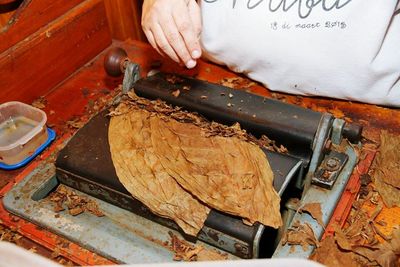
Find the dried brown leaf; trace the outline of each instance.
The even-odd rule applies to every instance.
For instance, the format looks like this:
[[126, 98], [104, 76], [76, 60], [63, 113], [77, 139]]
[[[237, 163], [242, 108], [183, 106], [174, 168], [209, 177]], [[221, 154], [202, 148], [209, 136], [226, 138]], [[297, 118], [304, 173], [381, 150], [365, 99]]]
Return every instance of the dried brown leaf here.
[[340, 250], [337, 245], [334, 238], [331, 235], [323, 240], [318, 248], [313, 253], [310, 258], [311, 259], [325, 265], [325, 266], [332, 267], [342, 266], [351, 267], [357, 267], [362, 266], [357, 263], [356, 259], [357, 255], [351, 252], [345, 252]]
[[125, 114], [133, 110], [144, 109], [150, 112], [155, 113], [159, 116], [162, 116], [165, 121], [172, 119], [176, 120], [180, 122], [191, 123], [203, 129], [206, 136], [215, 136], [215, 135], [228, 137], [232, 137], [234, 136], [242, 140], [250, 142], [269, 150], [284, 153], [288, 152], [286, 148], [281, 145], [279, 146], [275, 144], [275, 142], [264, 135], [259, 139], [249, 134], [245, 130], [241, 128], [239, 123], [229, 126], [214, 122], [210, 122], [203, 117], [196, 113], [183, 110], [179, 107], [173, 107], [160, 100], [150, 100], [138, 97], [133, 91], [129, 91], [123, 98], [120, 104], [116, 107], [111, 108], [109, 115], [112, 116], [117, 116]]
[[31, 105], [36, 108], [43, 109], [45, 108], [47, 104], [47, 100], [42, 96], [37, 99], [33, 101]]
[[372, 177], [372, 179], [377, 191], [378, 191], [382, 198], [382, 199], [386, 206], [390, 208], [395, 206], [400, 207], [400, 190], [384, 182], [377, 173], [379, 173], [379, 170], [375, 170], [374, 174]]
[[227, 260], [227, 253], [221, 253], [213, 249], [208, 249], [203, 246], [199, 245], [194, 245], [190, 244], [184, 240], [179, 239], [178, 237], [171, 232], [168, 232], [171, 238], [170, 247], [174, 252], [175, 254], [173, 259], [177, 261], [210, 261]]
[[257, 222], [276, 228], [282, 224], [279, 209], [280, 198], [273, 188], [273, 175], [267, 159], [263, 151], [257, 146], [234, 137], [214, 136], [207, 137], [201, 127], [192, 124], [182, 123], [172, 120], [166, 122], [156, 116], [150, 116], [151, 138], [155, 152], [165, 169], [182, 187], [208, 205], [218, 210], [247, 219], [252, 223]]
[[[182, 187], [208, 205], [220, 210], [249, 219], [253, 223], [257, 221], [277, 228], [281, 223], [279, 208], [279, 197], [272, 187], [272, 173], [265, 155], [259, 147], [248, 139], [257, 140], [249, 135], [236, 124], [230, 127], [215, 123], [210, 123], [202, 117], [165, 104], [164, 102], [147, 100], [130, 93], [114, 111], [111, 120], [109, 132], [109, 138], [113, 162], [119, 178], [132, 194], [146, 205], [155, 213], [176, 220], [186, 233], [196, 234], [202, 225], [205, 216], [183, 216], [193, 214], [204, 214], [204, 210], [199, 213], [193, 212], [199, 210], [198, 205], [182, 205], [182, 199], [177, 196], [175, 205], [164, 205], [170, 201], [175, 201], [173, 197], [158, 196], [160, 192], [174, 188], [165, 196], [174, 195]], [[185, 226], [185, 222], [190, 222], [190, 226]], [[220, 159], [210, 161], [209, 158]], [[176, 210], [171, 212], [171, 206]]]
[[400, 206], [400, 137], [389, 133], [386, 131], [382, 131], [380, 135], [380, 147], [374, 162], [373, 167], [374, 171], [372, 177], [373, 181], [385, 204], [389, 207]]
[[155, 153], [151, 138], [152, 133], [150, 126], [150, 118], [152, 114], [145, 110], [138, 109], [111, 118], [109, 129], [109, 140], [112, 159], [117, 175], [121, 182], [134, 197], [142, 202], [154, 213], [160, 216], [172, 219], [183, 229], [185, 233], [195, 236], [203, 226], [204, 222], [208, 215], [209, 209], [184, 190], [181, 187], [165, 170], [161, 164], [160, 160]]
[[322, 220], [322, 215], [321, 204], [319, 203], [308, 203], [306, 204], [300, 208], [300, 212], [305, 212], [307, 213], [318, 222], [321, 226], [325, 227], [325, 226]]
[[247, 79], [240, 77], [235, 77], [231, 78], [224, 78], [219, 81], [219, 85], [220, 84], [227, 87], [238, 89], [244, 89], [249, 88], [256, 85], [256, 83], [248, 79]]
[[308, 223], [302, 224], [301, 224], [297, 221], [293, 223], [293, 225], [287, 231], [283, 239], [282, 243], [283, 245], [287, 244], [292, 245], [298, 245], [302, 246], [303, 250], [305, 251], [308, 249], [309, 245], [317, 247], [319, 246], [319, 243], [315, 236], [314, 232], [310, 225]]
[[179, 97], [180, 93], [180, 90], [178, 89], [174, 91], [173, 90], [172, 94], [175, 98]]
[[68, 188], [63, 185], [59, 185], [56, 190], [49, 195], [49, 200], [53, 202], [55, 206], [54, 207], [54, 212], [60, 212], [65, 210], [64, 203], [68, 207], [68, 211], [70, 215], [76, 216], [86, 211], [87, 211], [99, 217], [105, 216], [104, 214], [99, 208], [96, 202], [93, 201], [84, 197], [79, 196], [72, 190]]

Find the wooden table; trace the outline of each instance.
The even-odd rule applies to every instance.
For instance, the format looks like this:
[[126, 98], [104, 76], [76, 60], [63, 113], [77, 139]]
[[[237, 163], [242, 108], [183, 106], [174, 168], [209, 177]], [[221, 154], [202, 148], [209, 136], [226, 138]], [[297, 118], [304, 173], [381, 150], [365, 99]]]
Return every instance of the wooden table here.
[[[60, 149], [63, 140], [69, 137], [77, 130], [74, 126], [80, 126], [85, 122], [103, 106], [111, 100], [114, 90], [122, 83], [122, 78], [112, 78], [107, 76], [103, 69], [103, 60], [105, 51], [80, 69], [49, 93], [43, 96], [44, 110], [48, 116], [48, 125], [56, 131], [58, 138], [44, 153], [27, 166], [21, 169], [13, 171], [0, 171], [0, 199], [16, 183], [21, 180], [53, 151]], [[380, 130], [386, 130], [400, 136], [400, 110], [372, 105], [315, 97], [303, 97], [272, 92], [259, 85], [255, 85], [245, 90], [270, 98], [276, 98], [282, 101], [323, 112], [331, 112], [337, 117], [360, 124], [364, 126], [364, 136], [378, 142]], [[105, 264], [111, 262], [88, 251], [68, 241], [15, 216], [8, 213], [0, 204], [0, 222], [10, 228], [24, 236], [20, 245], [27, 247], [38, 246], [38, 253], [50, 257], [53, 251], [70, 259], [76, 264]], [[166, 59], [162, 58], [150, 47], [146, 44], [134, 41], [127, 41], [123, 43], [114, 41], [112, 46], [120, 46], [126, 49], [131, 59], [142, 67], [142, 75], [146, 75], [149, 70], [156, 67], [163, 71], [177, 73], [191, 76], [214, 83], [218, 83], [224, 78], [239, 77], [225, 68], [201, 60], [195, 69], [189, 70], [183, 68]], [[395, 207], [394, 212], [400, 211]], [[39, 99], [40, 94], [34, 96]]]

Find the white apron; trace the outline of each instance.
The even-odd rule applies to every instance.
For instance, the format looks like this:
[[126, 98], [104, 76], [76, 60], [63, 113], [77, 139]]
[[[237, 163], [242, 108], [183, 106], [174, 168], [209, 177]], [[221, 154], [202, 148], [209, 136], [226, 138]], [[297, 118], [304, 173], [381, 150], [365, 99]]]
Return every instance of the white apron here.
[[226, 65], [235, 72], [241, 72], [262, 83], [271, 90], [303, 95], [316, 95], [400, 107], [400, 0], [200, 0], [203, 21], [202, 44], [205, 56], [215, 62]]

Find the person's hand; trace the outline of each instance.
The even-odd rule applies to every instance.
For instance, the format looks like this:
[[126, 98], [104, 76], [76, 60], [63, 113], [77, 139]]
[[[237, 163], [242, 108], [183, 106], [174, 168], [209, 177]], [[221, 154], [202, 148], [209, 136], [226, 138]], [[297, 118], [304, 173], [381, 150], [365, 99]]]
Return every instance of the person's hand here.
[[162, 55], [167, 55], [176, 62], [185, 64], [187, 68], [193, 68], [196, 64], [196, 59], [200, 58], [201, 54], [201, 49], [199, 41], [199, 37], [201, 32], [201, 16], [199, 7], [195, 0], [144, 0], [142, 15], [142, 26], [148, 40], [153, 47]]

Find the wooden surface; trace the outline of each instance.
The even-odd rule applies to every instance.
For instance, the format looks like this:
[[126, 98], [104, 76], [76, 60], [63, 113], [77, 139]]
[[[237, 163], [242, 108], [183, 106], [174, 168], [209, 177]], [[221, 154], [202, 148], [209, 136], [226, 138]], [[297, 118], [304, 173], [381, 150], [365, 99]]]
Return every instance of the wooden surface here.
[[65, 13], [78, 4], [85, 1], [83, 0], [24, 0], [16, 11], [14, 18], [0, 33], [0, 53], [6, 50], [24, 39], [35, 32], [42, 27]]
[[[39, 95], [45, 95], [55, 86], [93, 58], [111, 43], [111, 39], [107, 23], [103, 1], [99, 0], [86, 0], [76, 6], [50, 23], [46, 25], [23, 41], [9, 48], [0, 54], [0, 100], [5, 101], [16, 100], [26, 102], [31, 102]], [[26, 16], [35, 16], [27, 6], [26, 12], [20, 13], [21, 23], [13, 25], [8, 31], [0, 35], [0, 44], [4, 46], [2, 38], [6, 38], [8, 33], [12, 33], [13, 29], [17, 30], [39, 19], [39, 24], [47, 20], [60, 11], [54, 12], [50, 8], [48, 18], [34, 17], [26, 18]], [[72, 0], [65, 5], [69, 8], [80, 1]], [[32, 0], [32, 4], [39, 0]], [[60, 5], [62, 1], [55, 1]], [[47, 12], [47, 8], [41, 11]], [[26, 10], [22, 8], [19, 12]], [[23, 17], [26, 22], [22, 22]]]
[[5, 28], [9, 23], [13, 23], [11, 19], [13, 15], [17, 9], [20, 5], [22, 1], [23, 0], [0, 0], [0, 32], [1, 34], [3, 27]]
[[[61, 149], [61, 141], [75, 132], [77, 130], [67, 126], [67, 121], [78, 121], [84, 123], [98, 110], [99, 105], [110, 100], [113, 90], [122, 82], [122, 78], [109, 78], [103, 71], [103, 52], [94, 60], [81, 69], [45, 96], [46, 104], [44, 110], [48, 116], [48, 124], [57, 131], [58, 139], [47, 151], [26, 167], [12, 172], [0, 171], [0, 196], [5, 193], [28, 172], [48, 156], [50, 151]], [[330, 111], [337, 117], [341, 117], [348, 121], [357, 122], [365, 126], [365, 135], [372, 139], [376, 140], [381, 130], [386, 129], [400, 136], [400, 110], [372, 105], [337, 100], [306, 97], [275, 93], [270, 91], [259, 85], [255, 85], [247, 90], [267, 97], [276, 98], [282, 101], [310, 108], [317, 111]], [[223, 78], [237, 77], [237, 75], [224, 68], [201, 60], [195, 69], [187, 70], [166, 59], [161, 58], [152, 48], [145, 44], [133, 41], [129, 41], [122, 43], [115, 42], [114, 45], [123, 46], [127, 51], [131, 59], [141, 65], [143, 76], [153, 67], [162, 61], [160, 69], [164, 71], [183, 74], [216, 83]], [[57, 249], [61, 254], [66, 256], [77, 253], [76, 246], [69, 242], [68, 250], [64, 251], [57, 244], [58, 236], [37, 228], [32, 224], [21, 219], [17, 221], [9, 218], [16, 217], [10, 215], [0, 206], [0, 219], [10, 227], [15, 229], [25, 236], [42, 236], [46, 238], [46, 247]], [[4, 102], [1, 96], [0, 102]], [[34, 96], [39, 97], [40, 93]]]
[[147, 40], [141, 28], [141, 16], [142, 4], [143, 0], [104, 0], [109, 25], [113, 39], [120, 40], [124, 40], [129, 39], [145, 41]]

